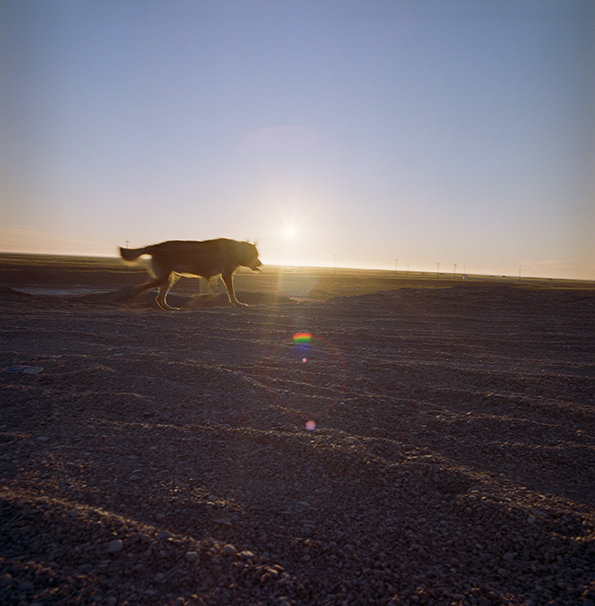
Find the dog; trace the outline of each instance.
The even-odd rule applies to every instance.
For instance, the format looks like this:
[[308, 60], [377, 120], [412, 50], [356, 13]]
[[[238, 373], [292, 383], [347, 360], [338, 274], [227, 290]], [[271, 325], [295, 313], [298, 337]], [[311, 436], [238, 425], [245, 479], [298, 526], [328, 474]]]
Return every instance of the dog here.
[[120, 255], [124, 261], [131, 262], [143, 255], [151, 255], [151, 268], [155, 278], [135, 287], [132, 297], [154, 287], [159, 287], [156, 303], [162, 310], [175, 310], [166, 301], [167, 293], [181, 276], [209, 278], [220, 275], [225, 285], [230, 303], [235, 306], [248, 306], [239, 302], [235, 294], [232, 275], [239, 266], [245, 266], [254, 271], [260, 271], [261, 264], [258, 251], [254, 244], [225, 238], [204, 241], [170, 241], [135, 249], [119, 247]]

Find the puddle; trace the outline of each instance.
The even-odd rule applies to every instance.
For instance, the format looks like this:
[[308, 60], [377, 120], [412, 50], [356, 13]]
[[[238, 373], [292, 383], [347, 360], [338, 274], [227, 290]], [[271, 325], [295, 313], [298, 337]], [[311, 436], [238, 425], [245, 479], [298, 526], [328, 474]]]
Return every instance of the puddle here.
[[43, 371], [43, 367], [24, 365], [14, 365], [6, 368], [3, 370], [8, 374], [38, 374]]
[[15, 291], [31, 295], [54, 296], [73, 296], [78, 295], [101, 294], [113, 292], [113, 289], [83, 288], [67, 288], [69, 289], [61, 288], [39, 287], [20, 287], [12, 289]]

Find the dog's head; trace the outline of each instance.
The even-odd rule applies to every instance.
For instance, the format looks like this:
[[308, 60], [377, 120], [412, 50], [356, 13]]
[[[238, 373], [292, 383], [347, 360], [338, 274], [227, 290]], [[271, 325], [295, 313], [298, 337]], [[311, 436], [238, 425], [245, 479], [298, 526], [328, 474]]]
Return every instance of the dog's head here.
[[247, 242], [240, 242], [240, 263], [241, 265], [249, 268], [254, 271], [260, 271], [259, 267], [263, 265], [259, 258], [259, 254], [257, 249], [255, 245], [251, 243]]

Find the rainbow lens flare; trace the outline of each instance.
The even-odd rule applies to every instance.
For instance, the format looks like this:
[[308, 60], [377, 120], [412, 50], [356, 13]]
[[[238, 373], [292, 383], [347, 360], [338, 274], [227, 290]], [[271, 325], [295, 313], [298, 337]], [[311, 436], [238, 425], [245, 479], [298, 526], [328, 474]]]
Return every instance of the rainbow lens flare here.
[[301, 425], [309, 432], [317, 431], [320, 422], [334, 405], [343, 399], [347, 382], [347, 369], [343, 354], [330, 341], [310, 331], [292, 332], [273, 349], [258, 365], [269, 396], [277, 408], [285, 413], [300, 419]]
[[312, 339], [312, 333], [308, 332], [302, 332], [298, 333], [293, 334], [293, 342], [296, 344], [301, 344], [310, 343]]

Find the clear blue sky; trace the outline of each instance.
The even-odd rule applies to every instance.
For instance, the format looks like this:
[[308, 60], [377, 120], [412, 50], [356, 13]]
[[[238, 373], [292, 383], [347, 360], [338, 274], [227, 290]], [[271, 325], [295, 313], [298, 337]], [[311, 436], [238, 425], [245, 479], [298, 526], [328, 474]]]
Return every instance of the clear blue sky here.
[[205, 239], [222, 236], [257, 240], [264, 263], [386, 268], [419, 269], [477, 272], [549, 276], [595, 278], [595, 70], [595, 3], [590, 0], [409, 0], [192, 0], [0, 0], [0, 250], [112, 255], [119, 244], [143, 245], [169, 239]]

